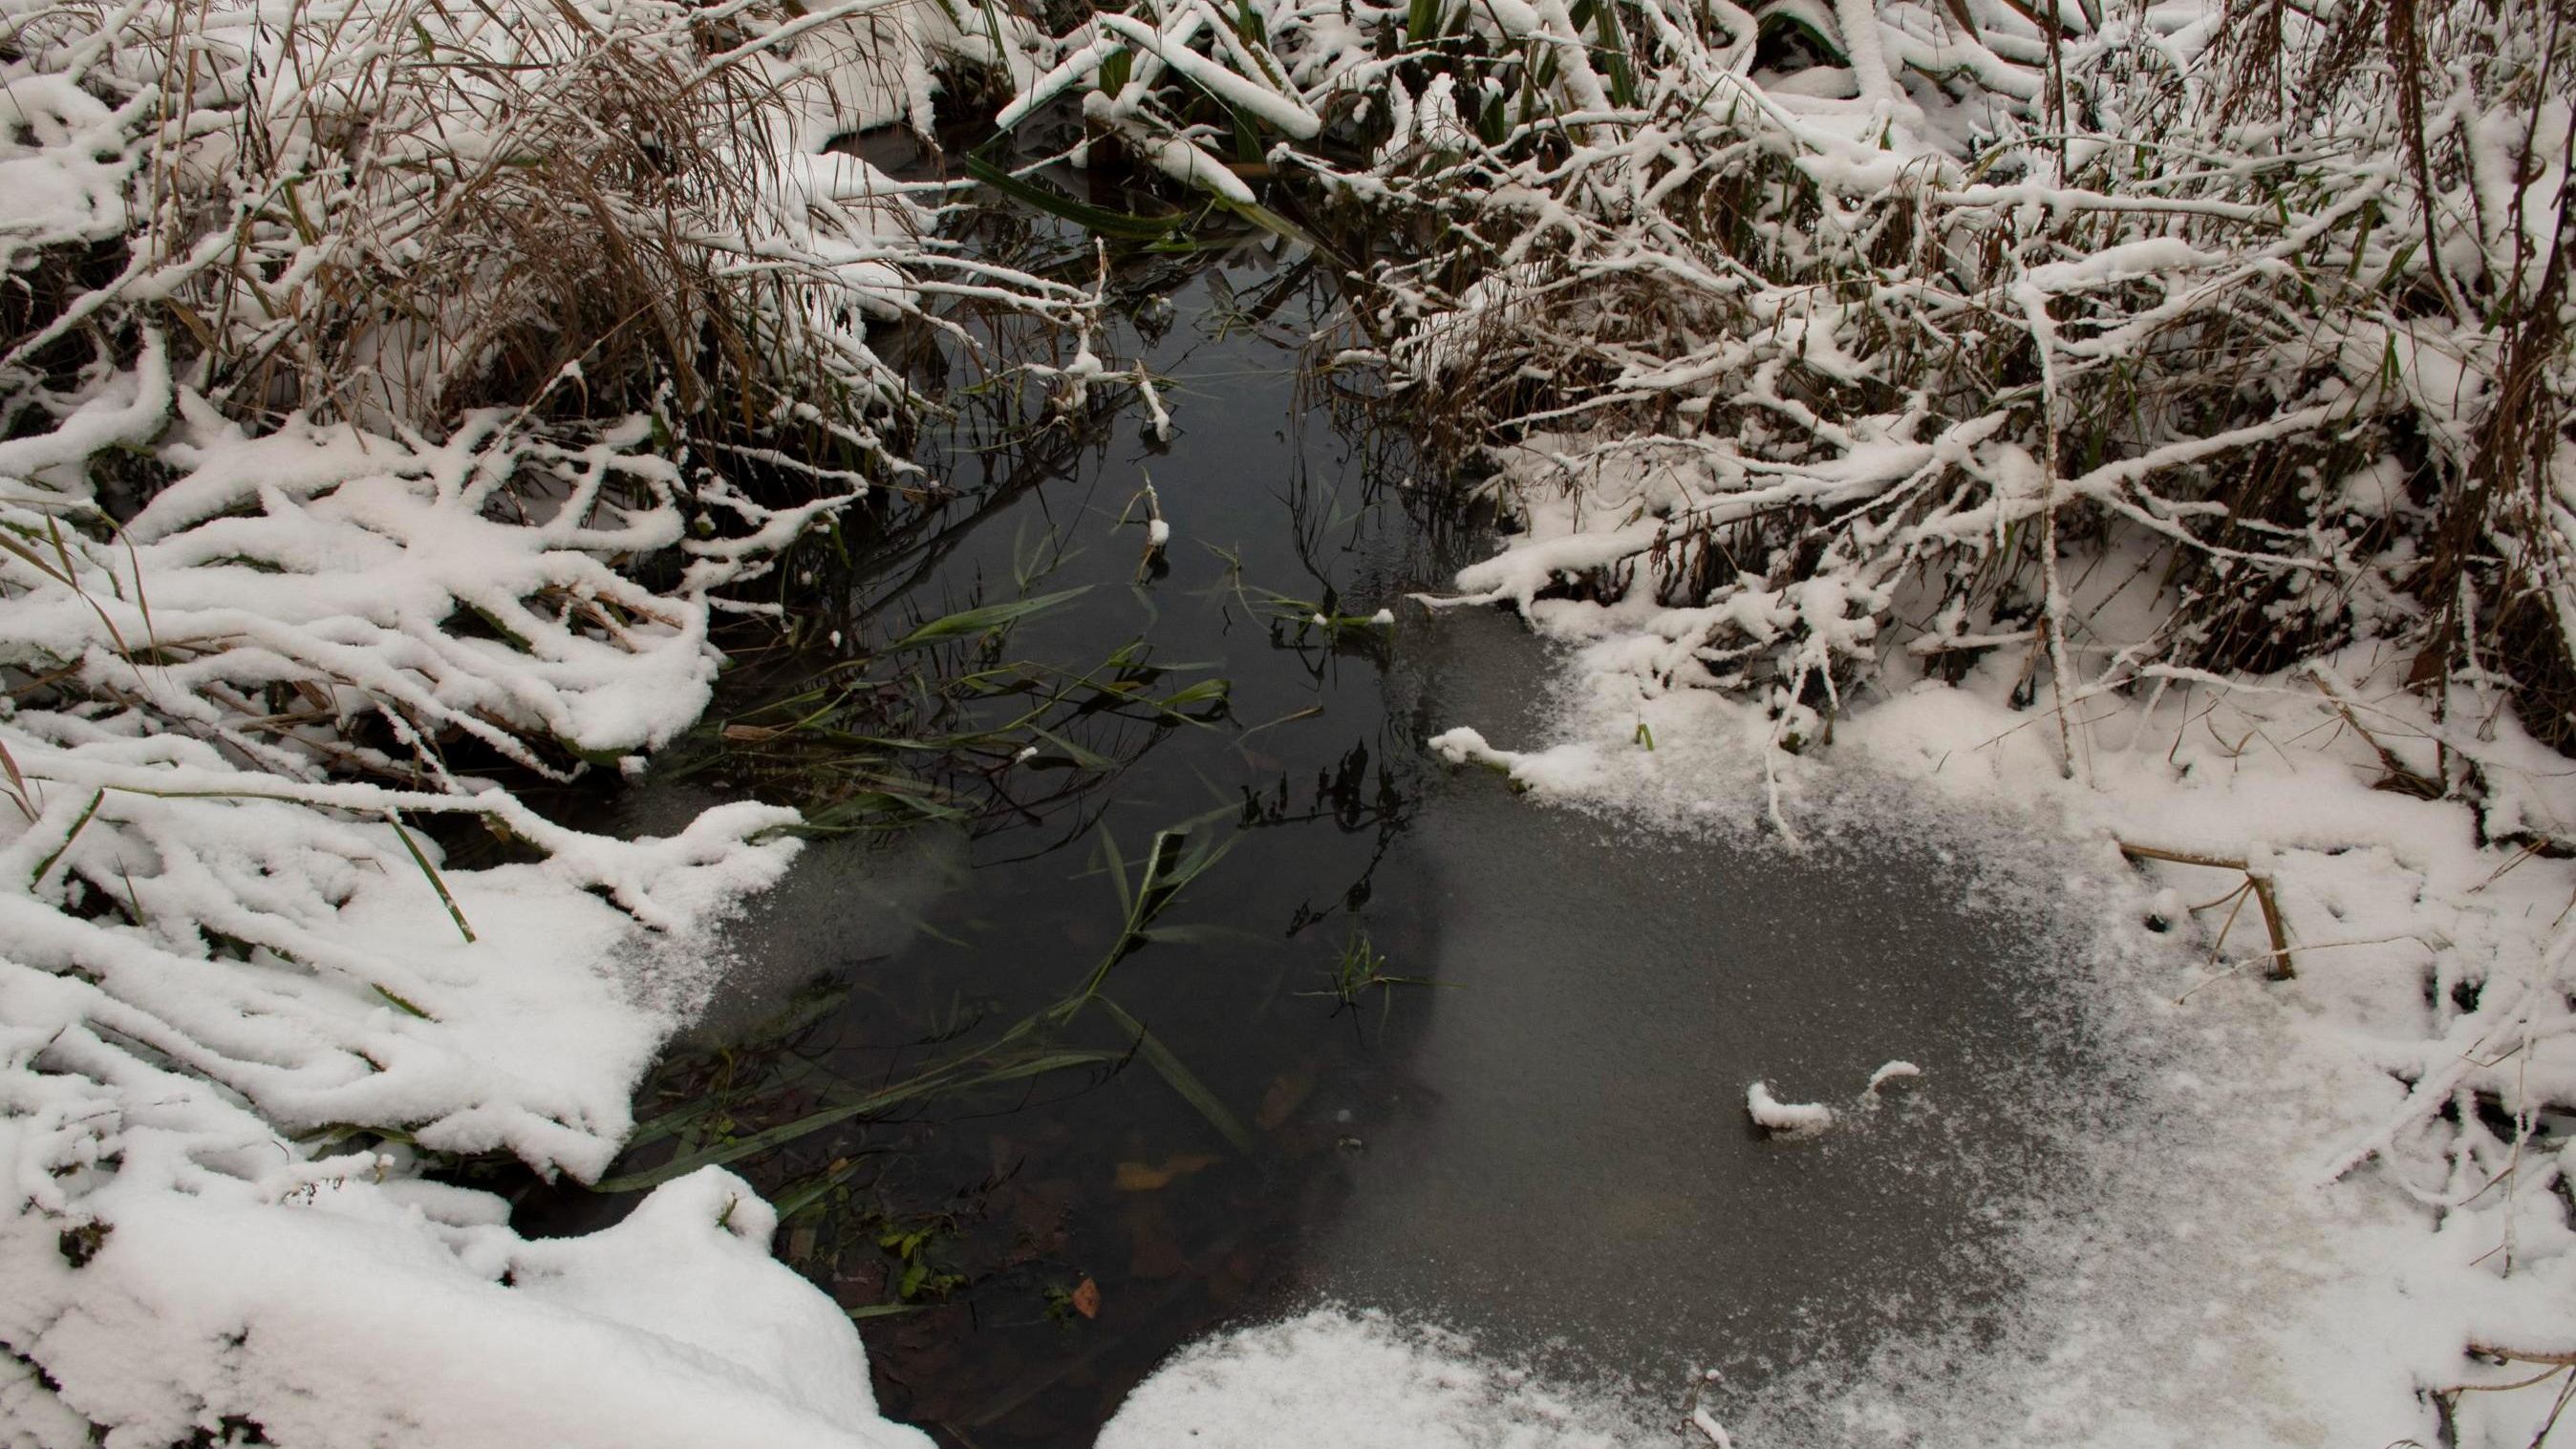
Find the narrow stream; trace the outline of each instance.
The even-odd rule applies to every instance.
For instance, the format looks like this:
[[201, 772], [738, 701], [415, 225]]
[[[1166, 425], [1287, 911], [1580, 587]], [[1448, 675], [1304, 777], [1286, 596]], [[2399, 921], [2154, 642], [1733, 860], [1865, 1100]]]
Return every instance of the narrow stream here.
[[[951, 825], [819, 843], [735, 931], [736, 962], [693, 1060], [638, 1107], [647, 1120], [693, 1090], [728, 1094], [677, 1138], [762, 1129], [812, 1107], [815, 1081], [878, 1084], [1065, 996], [1123, 931], [1104, 836], [1132, 866], [1166, 827], [1234, 844], [1163, 916], [1176, 930], [1116, 964], [1106, 987], [1249, 1132], [1248, 1154], [1145, 1060], [1051, 1074], [844, 1122], [733, 1166], [770, 1193], [830, 1184], [781, 1234], [779, 1252], [861, 1315], [885, 1411], [970, 1448], [1086, 1445], [1129, 1388], [1176, 1346], [1212, 1329], [1335, 1299], [1455, 1325], [1506, 1351], [1569, 1359], [1584, 1373], [1660, 1385], [1701, 1364], [1759, 1376], [1998, 1310], [2014, 1287], [2001, 1204], [2047, 1163], [2082, 1053], [2048, 986], [2073, 952], [2036, 910], [2003, 904], [1938, 840], [1785, 854], [1752, 842], [1677, 837], [1527, 803], [1487, 771], [1448, 772], [1420, 742], [1462, 722], [1509, 746], [1542, 733], [1547, 657], [1508, 614], [1428, 611], [1403, 596], [1439, 586], [1479, 545], [1393, 443], [1337, 420], [1300, 365], [1335, 304], [1328, 285], [1271, 244], [1174, 277], [1171, 313], [1112, 339], [1168, 376], [1177, 436], [1158, 445], [1128, 415], [1111, 437], [1057, 450], [1040, 480], [952, 440], [937, 469], [961, 490], [948, 527], [889, 566], [900, 593], [854, 609], [849, 628], [888, 638], [912, 619], [1007, 597], [1034, 557], [1054, 563], [1034, 589], [1090, 591], [1017, 629], [1012, 652], [1086, 668], [1125, 638], [1232, 681], [1227, 719], [1123, 735], [1114, 782], [972, 832]], [[1846, 1107], [1851, 1127], [1810, 1144], [1763, 1140], [1742, 1110], [1755, 1079]], [[644, 786], [623, 803], [628, 828], [662, 829], [725, 791], [697, 780]], [[522, 1204], [530, 1231], [573, 1231], [620, 1211], [619, 1200], [555, 1192]], [[1395, 622], [1335, 635], [1281, 618], [1272, 594]], [[1159, 568], [1145, 570], [1138, 491], [1150, 477], [1173, 535]], [[1335, 966], [1362, 949], [1402, 982], [1336, 994]], [[1926, 1073], [1858, 1106], [1872, 1069], [1902, 1057]], [[782, 1039], [760, 1025], [802, 1001], [807, 1023]], [[1132, 1046], [1094, 1021], [1083, 1045]], [[1029, 799], [1053, 790], [1032, 760]]]

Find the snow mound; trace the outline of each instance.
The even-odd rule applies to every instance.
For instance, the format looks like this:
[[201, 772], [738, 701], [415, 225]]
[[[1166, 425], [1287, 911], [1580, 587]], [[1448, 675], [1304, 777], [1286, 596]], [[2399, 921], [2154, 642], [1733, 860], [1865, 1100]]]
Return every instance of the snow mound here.
[[1471, 1341], [1440, 1329], [1406, 1325], [1385, 1314], [1324, 1307], [1285, 1321], [1234, 1332], [1185, 1349], [1135, 1390], [1097, 1439], [1096, 1449], [1165, 1449], [1182, 1443], [1208, 1449], [1474, 1449], [1597, 1449], [1662, 1440], [1606, 1393], [1561, 1392], [1527, 1372], [1477, 1358]]
[[37, 1234], [0, 1234], [16, 1296], [0, 1328], [47, 1369], [67, 1416], [110, 1428], [109, 1443], [164, 1444], [256, 1425], [264, 1443], [334, 1449], [381, 1444], [463, 1449], [514, 1443], [620, 1448], [746, 1444], [926, 1449], [927, 1436], [877, 1419], [861, 1344], [849, 1319], [766, 1252], [775, 1217], [736, 1177], [710, 1168], [660, 1187], [622, 1224], [584, 1238], [526, 1243], [499, 1224], [506, 1206], [485, 1195], [361, 1173], [319, 1180], [273, 1201], [244, 1185], [195, 1196], [131, 1193], [83, 1266], [74, 1268]]

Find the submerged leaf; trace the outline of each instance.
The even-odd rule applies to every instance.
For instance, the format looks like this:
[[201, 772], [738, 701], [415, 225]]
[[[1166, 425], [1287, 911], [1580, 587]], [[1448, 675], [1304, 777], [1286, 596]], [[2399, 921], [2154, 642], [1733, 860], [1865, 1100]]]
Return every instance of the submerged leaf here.
[[1120, 1162], [1115, 1165], [1113, 1184], [1115, 1190], [1123, 1192], [1144, 1192], [1160, 1190], [1178, 1178], [1196, 1174], [1222, 1159], [1210, 1154], [1172, 1154], [1158, 1166], [1137, 1162]]

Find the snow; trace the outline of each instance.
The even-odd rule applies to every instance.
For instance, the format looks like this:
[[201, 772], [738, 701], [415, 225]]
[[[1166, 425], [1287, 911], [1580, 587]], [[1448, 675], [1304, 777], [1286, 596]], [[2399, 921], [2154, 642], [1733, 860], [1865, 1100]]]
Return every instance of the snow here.
[[1525, 1371], [1476, 1357], [1472, 1341], [1432, 1328], [1408, 1325], [1379, 1312], [1326, 1307], [1274, 1323], [1226, 1334], [1184, 1350], [1132, 1393], [1097, 1439], [1098, 1449], [1157, 1449], [1184, 1443], [1211, 1449], [1304, 1449], [1323, 1442], [1351, 1449], [1602, 1449], [1649, 1440], [1646, 1429], [1624, 1406], [1603, 1395], [1562, 1395]]
[[8, 1271], [52, 1309], [41, 1322], [11, 1313], [10, 1336], [54, 1378], [66, 1409], [115, 1430], [109, 1442], [174, 1443], [228, 1420], [255, 1422], [274, 1444], [545, 1444], [615, 1446], [765, 1443], [923, 1449], [927, 1436], [878, 1421], [857, 1335], [849, 1319], [766, 1253], [774, 1218], [741, 1181], [709, 1168], [656, 1190], [624, 1223], [583, 1238], [525, 1242], [498, 1225], [502, 1204], [478, 1194], [424, 1192], [425, 1184], [330, 1178], [275, 1202], [229, 1192], [211, 1196], [138, 1195], [118, 1205], [114, 1228], [84, 1267], [70, 1269], [47, 1242], [10, 1234]]
[[[705, 1171], [661, 1187], [618, 1227], [582, 1238], [528, 1242], [507, 1228], [508, 1203], [420, 1175], [442, 1154], [506, 1153], [547, 1174], [597, 1176], [630, 1133], [633, 1090], [725, 972], [721, 923], [789, 865], [792, 811], [718, 802], [660, 834], [620, 840], [567, 829], [455, 762], [483, 750], [568, 781], [595, 766], [633, 775], [697, 718], [722, 660], [709, 646], [724, 589], [758, 578], [816, 520], [860, 495], [821, 487], [808, 502], [765, 506], [673, 441], [667, 416], [556, 423], [536, 406], [468, 409], [416, 428], [397, 328], [367, 343], [381, 397], [339, 397], [328, 412], [232, 407], [202, 361], [208, 314], [276, 340], [264, 315], [348, 244], [243, 220], [183, 188], [223, 193], [240, 127], [311, 143], [330, 110], [270, 105], [270, 75], [302, 77], [307, 101], [389, 54], [254, 8], [217, 5], [190, 60], [188, 97], [158, 89], [163, 39], [135, 6], [114, 13], [12, 8], [0, 232], [14, 274], [61, 266], [56, 247], [130, 240], [133, 263], [6, 358], [14, 437], [0, 444], [0, 1443], [705, 1444], [731, 1441], [920, 1449], [928, 1440], [876, 1416], [864, 1354], [850, 1320], [767, 1254], [775, 1217], [741, 1181]], [[798, 326], [844, 327], [841, 377], [865, 388], [867, 318], [960, 274], [1009, 296], [1010, 276], [924, 255], [926, 213], [857, 159], [763, 137], [773, 168], [707, 244], [780, 264], [818, 305]], [[399, 54], [441, 41], [462, 51], [545, 55], [584, 25], [651, 48], [644, 10], [351, 6], [333, 25], [395, 22]], [[300, 196], [306, 221], [364, 229], [408, 171], [338, 178], [317, 164]], [[197, 313], [196, 344], [131, 309], [255, 275], [269, 291]], [[131, 352], [87, 367], [20, 364], [104, 317]], [[434, 820], [511, 842], [511, 863], [454, 869], [428, 827]], [[449, 144], [481, 144], [468, 122], [484, 90], [446, 94]], [[1087, 294], [1026, 278], [1036, 311], [1076, 308]], [[782, 68], [792, 122], [823, 68]], [[183, 189], [147, 220], [128, 203], [151, 183]], [[887, 101], [875, 79], [838, 78], [840, 102]], [[603, 372], [581, 358], [548, 388], [583, 389]], [[135, 226], [215, 223], [203, 241]], [[274, 249], [232, 271], [233, 239]], [[850, 9], [809, 16], [808, 47]]]
[[1901, 1060], [1891, 1060], [1873, 1071], [1864, 1090], [1864, 1096], [1875, 1097], [1882, 1086], [1892, 1081], [1918, 1079], [1924, 1075], [1922, 1069], [1913, 1062]]
[[1132, 43], [1214, 97], [1250, 113], [1292, 139], [1309, 140], [1321, 133], [1322, 121], [1299, 100], [1272, 87], [1250, 80], [1231, 69], [1182, 45], [1166, 44], [1159, 30], [1118, 12], [1101, 12], [1095, 19], [1102, 30]]
[[1766, 1082], [1756, 1081], [1746, 1090], [1746, 1109], [1753, 1123], [1767, 1131], [1786, 1136], [1804, 1136], [1826, 1131], [1835, 1125], [1837, 1118], [1832, 1108], [1816, 1103], [1783, 1103], [1776, 1098]]

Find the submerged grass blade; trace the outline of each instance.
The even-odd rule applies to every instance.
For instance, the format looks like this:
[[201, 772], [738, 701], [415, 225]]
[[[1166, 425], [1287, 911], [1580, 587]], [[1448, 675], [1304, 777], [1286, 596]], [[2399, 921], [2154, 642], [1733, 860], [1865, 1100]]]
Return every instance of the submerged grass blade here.
[[[906, 1081], [806, 1115], [753, 1134], [681, 1154], [656, 1167], [604, 1179], [592, 1185], [594, 1191], [606, 1193], [646, 1190], [706, 1166], [724, 1165], [774, 1149], [838, 1123], [937, 1095], [1079, 1067], [1100, 1065], [1120, 1059], [1120, 1053], [1089, 1049], [1069, 1049], [1036, 1054], [985, 1070], [969, 1070], [973, 1056], [929, 1068]], [[995, 1044], [978, 1050], [980, 1057], [1027, 1034], [1034, 1024], [1034, 1018], [1019, 1023]]]
[[820, 1202], [827, 1194], [857, 1172], [871, 1154], [860, 1151], [796, 1190], [779, 1195], [772, 1203], [778, 1218], [783, 1223], [808, 1207]]
[[1134, 1039], [1138, 1054], [1231, 1145], [1248, 1157], [1254, 1152], [1254, 1139], [1242, 1123], [1167, 1046], [1138, 1020], [1107, 997], [1097, 997], [1098, 1004]]
[[1104, 823], [1099, 832], [1100, 848], [1105, 868], [1117, 892], [1122, 915], [1132, 927], [1135, 914], [1134, 896], [1128, 881], [1125, 862], [1113, 835]]
[[670, 1161], [652, 1168], [603, 1179], [592, 1185], [595, 1192], [612, 1193], [646, 1190], [708, 1166], [720, 1166], [777, 1147], [827, 1127], [873, 1111], [881, 1111], [925, 1095], [948, 1083], [945, 1068], [935, 1070], [851, 1102], [826, 1108], [766, 1130], [675, 1157]]

